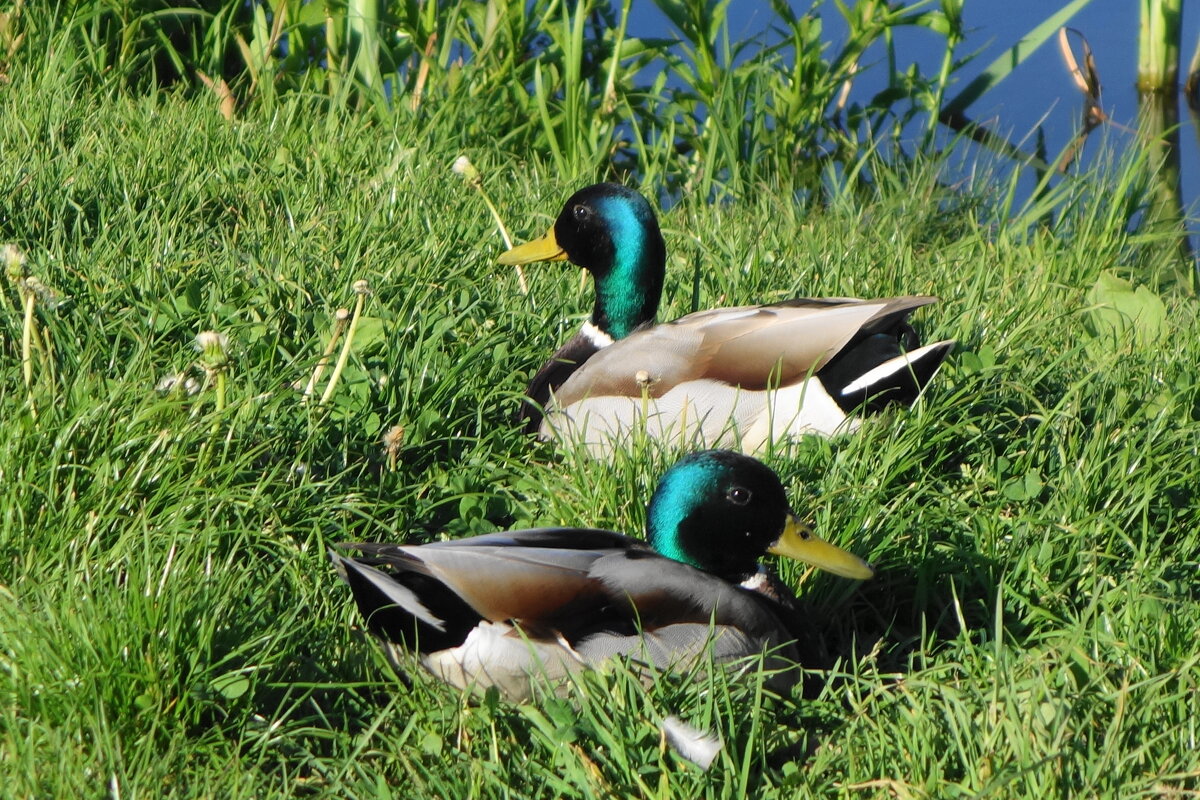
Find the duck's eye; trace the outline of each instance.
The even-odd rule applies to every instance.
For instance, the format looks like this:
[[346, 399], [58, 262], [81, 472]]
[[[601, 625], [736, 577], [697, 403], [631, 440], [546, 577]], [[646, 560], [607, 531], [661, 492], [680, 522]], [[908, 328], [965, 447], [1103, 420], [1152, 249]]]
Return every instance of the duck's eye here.
[[748, 504], [751, 498], [751, 491], [743, 487], [737, 486], [730, 489], [727, 494], [728, 499], [735, 504], [741, 506]]
[[572, 213], [576, 221], [580, 222], [584, 222], [591, 218], [592, 212], [591, 208], [582, 204], [578, 204], [573, 207]]

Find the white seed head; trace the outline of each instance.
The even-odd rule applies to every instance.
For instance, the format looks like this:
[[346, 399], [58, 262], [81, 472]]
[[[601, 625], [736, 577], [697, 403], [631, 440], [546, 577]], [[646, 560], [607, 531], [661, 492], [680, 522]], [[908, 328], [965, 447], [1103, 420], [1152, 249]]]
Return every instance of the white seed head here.
[[159, 380], [155, 387], [156, 391], [163, 395], [179, 392], [186, 396], [193, 396], [199, 392], [200, 384], [195, 378], [184, 373], [173, 373], [165, 376]]
[[366, 280], [361, 279], [354, 282], [353, 287], [354, 292], [359, 295], [368, 295], [371, 291], [370, 283]]
[[6, 272], [11, 279], [17, 280], [24, 276], [25, 265], [26, 259], [24, 254], [17, 245], [10, 243], [0, 248], [0, 259], [5, 265]]
[[480, 173], [466, 155], [461, 155], [452, 163], [452, 171], [460, 176], [469, 183], [473, 183], [480, 179]]
[[405, 430], [403, 426], [399, 425], [394, 425], [385, 432], [381, 441], [385, 452], [391, 455], [397, 454], [400, 450], [403, 443]]
[[338, 308], [335, 313], [335, 319], [338, 321], [344, 321], [349, 319], [350, 315], [350, 310], [346, 308]]
[[225, 369], [228, 364], [228, 358], [227, 353], [229, 341], [227, 336], [215, 331], [204, 331], [196, 336], [195, 347], [200, 353], [199, 366], [209, 373], [221, 371]]
[[222, 354], [226, 352], [228, 345], [228, 337], [225, 335], [216, 331], [207, 330], [197, 334], [194, 345], [197, 351], [204, 353], [208, 353], [213, 352]]
[[30, 276], [24, 280], [27, 289], [37, 295], [40, 305], [47, 310], [56, 310], [66, 303], [68, 299], [47, 285], [35, 276]]

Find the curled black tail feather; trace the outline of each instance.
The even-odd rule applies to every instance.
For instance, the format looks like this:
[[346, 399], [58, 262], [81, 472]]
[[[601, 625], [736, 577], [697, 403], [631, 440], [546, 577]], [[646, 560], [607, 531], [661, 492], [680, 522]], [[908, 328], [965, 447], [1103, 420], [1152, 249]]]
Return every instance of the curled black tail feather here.
[[892, 404], [911, 405], [936, 372], [955, 344], [953, 340], [940, 341], [923, 347], [910, 348], [904, 343], [915, 340], [915, 333], [910, 337], [911, 328], [906, 325], [897, 335], [877, 334], [860, 340], [841, 354], [817, 374], [826, 390], [846, 413], [860, 410], [875, 414]]
[[332, 557], [340, 575], [350, 587], [358, 608], [370, 631], [383, 640], [396, 643], [415, 652], [432, 652], [461, 645], [469, 632], [481, 621], [481, 617], [456, 594], [434, 577], [405, 569], [394, 561], [389, 562], [400, 568], [393, 572], [364, 563], [370, 559], [347, 558], [333, 552]]

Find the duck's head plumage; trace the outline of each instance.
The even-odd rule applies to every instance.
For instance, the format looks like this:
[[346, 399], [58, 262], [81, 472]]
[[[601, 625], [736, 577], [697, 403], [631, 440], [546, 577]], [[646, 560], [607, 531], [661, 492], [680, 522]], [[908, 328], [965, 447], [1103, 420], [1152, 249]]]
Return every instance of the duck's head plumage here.
[[596, 298], [591, 323], [614, 340], [623, 338], [639, 328], [654, 322], [661, 296], [665, 271], [665, 244], [654, 212], [641, 193], [616, 184], [600, 183], [579, 190], [568, 199], [549, 232], [542, 238], [508, 251], [499, 260], [505, 264], [521, 264], [542, 260], [567, 260], [589, 271], [596, 284]]
[[872, 573], [864, 562], [817, 538], [792, 514], [782, 482], [773, 470], [754, 458], [728, 450], [706, 450], [686, 456], [664, 474], [647, 508], [647, 540], [659, 554], [734, 582], [743, 581], [758, 570], [758, 560], [768, 552], [787, 555], [843, 576], [864, 579]]
[[781, 535], [790, 515], [790, 509], [783, 486], [774, 472], [758, 461], [729, 451], [705, 451], [685, 457], [663, 476], [649, 504], [647, 520], [647, 538], [656, 551], [668, 557], [735, 581], [740, 581], [756, 570], [758, 560]]

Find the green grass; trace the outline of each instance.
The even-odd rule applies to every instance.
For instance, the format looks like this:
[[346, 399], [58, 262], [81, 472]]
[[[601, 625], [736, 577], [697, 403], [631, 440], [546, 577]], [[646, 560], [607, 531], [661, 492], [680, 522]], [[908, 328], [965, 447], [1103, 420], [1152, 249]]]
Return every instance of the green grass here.
[[[864, 585], [813, 575], [800, 586], [821, 635], [842, 658], [817, 698], [765, 698], [760, 679], [664, 681], [647, 693], [623, 671], [586, 676], [569, 698], [527, 706], [467, 700], [418, 672], [401, 681], [364, 634], [324, 552], [345, 539], [415, 541], [555, 522], [639, 531], [649, 490], [676, 452], [643, 451], [602, 466], [518, 436], [509, 418], [530, 374], [591, 307], [574, 268], [530, 268], [531, 295], [520, 295], [515, 274], [493, 263], [502, 246], [483, 202], [449, 167], [465, 151], [516, 237], [540, 234], [574, 184], [553, 174], [548, 161], [466, 137], [472, 108], [419, 124], [317, 112], [298, 95], [227, 125], [209, 98], [79, 94], [68, 72], [16, 71], [0, 96], [0, 241], [19, 244], [30, 273], [67, 301], [55, 309], [38, 300], [30, 386], [21, 372], [23, 318], [15, 285], [5, 284], [0, 317], [0, 786], [11, 797], [922, 796], [1138, 796], [1193, 791], [1200, 786], [1197, 755], [1200, 522], [1200, 342], [1194, 301], [1168, 296], [1163, 334], [1121, 338], [1096, 335], [1087, 296], [1102, 272], [1154, 274], [1171, 249], [1127, 233], [1119, 210], [1139, 202], [1129, 173], [1072, 187], [1052, 222], [1030, 228], [1004, 221], [1004, 187], [978, 186], [956, 195], [938, 187], [935, 164], [884, 168], [876, 194], [839, 193], [824, 211], [807, 211], [768, 185], [740, 201], [711, 206], [689, 197], [663, 216], [670, 253], [664, 318], [702, 307], [814, 295], [938, 294], [943, 300], [918, 319], [926, 338], [957, 337], [960, 347], [921, 403], [837, 442], [806, 441], [768, 458], [825, 535], [878, 563], [879, 577]], [[372, 284], [352, 358], [325, 408], [299, 397], [357, 280]], [[728, 745], [708, 774], [660, 751], [657, 724], [666, 712], [718, 731]], [[194, 336], [211, 328], [230, 338], [224, 409], [211, 386], [194, 395], [155, 391], [162, 378], [183, 372], [204, 383]], [[391, 464], [379, 438], [395, 424], [404, 427], [403, 449]]]

